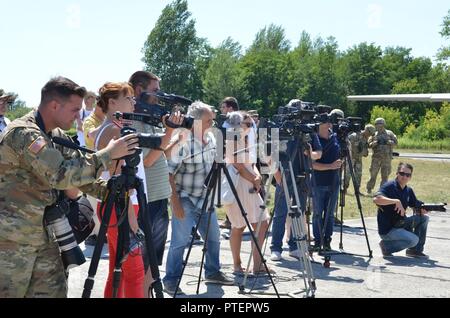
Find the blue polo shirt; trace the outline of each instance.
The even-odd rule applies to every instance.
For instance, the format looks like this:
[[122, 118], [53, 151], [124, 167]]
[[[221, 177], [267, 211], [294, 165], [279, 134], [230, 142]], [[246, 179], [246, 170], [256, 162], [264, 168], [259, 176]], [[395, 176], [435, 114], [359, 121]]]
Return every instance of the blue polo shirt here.
[[[403, 190], [400, 186], [396, 178], [395, 180], [385, 183], [375, 195], [375, 197], [379, 195], [386, 197], [390, 199], [398, 199], [401, 201], [402, 205], [405, 210], [409, 207], [414, 208], [419, 206], [424, 202], [417, 200], [413, 189], [407, 186]], [[395, 205], [390, 205], [379, 207], [377, 217], [378, 225], [378, 230], [380, 235], [385, 235], [389, 233], [397, 222], [403, 218], [395, 211]]]
[[[333, 134], [329, 139], [325, 139], [318, 137], [323, 151], [321, 159], [315, 162], [325, 164], [330, 164], [340, 159], [340, 148], [338, 140], [336, 134]], [[339, 179], [339, 170], [332, 170], [320, 171], [314, 170], [315, 182], [317, 186], [331, 186], [336, 185]]]

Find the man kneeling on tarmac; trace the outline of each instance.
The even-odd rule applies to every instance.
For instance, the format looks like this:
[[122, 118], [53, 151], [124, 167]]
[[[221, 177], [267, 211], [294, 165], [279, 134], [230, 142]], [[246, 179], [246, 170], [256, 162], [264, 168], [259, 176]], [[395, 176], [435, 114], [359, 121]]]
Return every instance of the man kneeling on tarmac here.
[[427, 228], [429, 220], [426, 209], [421, 209], [411, 217], [406, 217], [406, 210], [408, 207], [415, 208], [421, 207], [423, 203], [417, 199], [412, 188], [407, 186], [412, 177], [413, 167], [409, 164], [400, 163], [397, 170], [397, 176], [395, 180], [385, 183], [375, 195], [373, 201], [379, 208], [377, 217], [379, 234], [382, 240], [380, 246], [384, 257], [391, 257], [392, 254], [406, 249], [406, 256], [420, 258], [429, 258], [423, 252], [426, 239]]

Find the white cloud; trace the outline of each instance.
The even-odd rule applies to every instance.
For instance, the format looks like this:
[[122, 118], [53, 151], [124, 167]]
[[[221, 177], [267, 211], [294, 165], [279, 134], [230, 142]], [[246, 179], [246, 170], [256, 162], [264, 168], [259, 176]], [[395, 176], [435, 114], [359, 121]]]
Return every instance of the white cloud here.
[[66, 26], [71, 29], [79, 29], [81, 25], [81, 9], [79, 4], [72, 4], [67, 6], [66, 11], [67, 15], [66, 20]]
[[381, 5], [377, 4], [370, 4], [367, 9], [368, 13], [368, 17], [367, 24], [369, 29], [377, 29], [381, 28], [382, 24], [382, 20], [383, 8]]

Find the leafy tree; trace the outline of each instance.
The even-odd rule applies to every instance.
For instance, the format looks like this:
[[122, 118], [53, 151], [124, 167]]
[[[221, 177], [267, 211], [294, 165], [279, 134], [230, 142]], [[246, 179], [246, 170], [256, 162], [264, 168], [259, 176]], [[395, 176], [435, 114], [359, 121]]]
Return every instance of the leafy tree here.
[[399, 110], [387, 107], [381, 106], [375, 106], [371, 113], [371, 123], [374, 123], [377, 118], [384, 118], [386, 121], [386, 128], [393, 131], [395, 134], [400, 135], [402, 134], [405, 128], [405, 123], [402, 118], [402, 114]]
[[[442, 25], [442, 29], [440, 33], [442, 37], [446, 39], [450, 39], [450, 11], [449, 9], [448, 14], [444, 19]], [[442, 47], [439, 51], [437, 56], [438, 60], [443, 61], [445, 61], [450, 58], [450, 46], [446, 47]]]
[[214, 49], [207, 69], [203, 81], [205, 101], [212, 105], [217, 105], [225, 96], [236, 96], [240, 101], [243, 97], [239, 88], [239, 76], [237, 66], [237, 64], [241, 56], [241, 47], [239, 43], [234, 41], [230, 38], [227, 38], [218, 48]]
[[265, 27], [258, 32], [253, 43], [248, 51], [261, 50], [272, 50], [280, 52], [288, 52], [290, 49], [290, 42], [285, 37], [285, 32], [283, 27], [272, 24]]
[[[387, 93], [384, 83], [384, 71], [382, 63], [382, 51], [380, 47], [373, 44], [364, 43], [354, 46], [343, 54], [343, 59], [345, 74], [342, 74], [345, 78], [348, 93], [352, 95], [367, 95]], [[373, 103], [357, 103], [355, 104], [350, 104], [349, 110], [352, 114], [357, 115], [366, 119], [370, 117], [369, 115], [370, 107], [374, 105]]]
[[203, 65], [203, 69], [206, 70], [205, 63], [207, 64], [208, 47], [206, 41], [197, 37], [195, 26], [195, 20], [191, 18], [191, 14], [188, 10], [188, 5], [187, 0], [175, 0], [164, 8], [155, 26], [148, 37], [143, 49], [144, 56], [143, 61], [147, 70], [156, 74], [162, 78], [162, 87], [167, 91], [194, 98], [201, 98], [202, 93], [201, 76], [198, 69], [199, 65]]

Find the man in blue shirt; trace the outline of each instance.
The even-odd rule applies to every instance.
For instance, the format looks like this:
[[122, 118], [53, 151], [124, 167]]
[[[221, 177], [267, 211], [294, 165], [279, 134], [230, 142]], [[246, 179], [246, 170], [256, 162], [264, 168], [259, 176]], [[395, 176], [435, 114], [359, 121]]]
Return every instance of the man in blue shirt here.
[[[313, 231], [315, 244], [313, 250], [319, 251], [322, 243], [325, 251], [330, 251], [333, 231], [334, 219], [334, 212], [336, 208], [340, 185], [339, 174], [342, 165], [341, 154], [341, 150], [337, 136], [333, 133], [332, 128], [333, 127], [331, 122], [320, 124], [319, 131], [319, 139], [322, 149], [322, 158], [313, 163], [315, 186], [313, 189], [314, 197]], [[340, 117], [344, 117], [343, 112], [341, 111]], [[320, 242], [323, 236], [324, 241]]]
[[423, 253], [429, 219], [426, 210], [421, 209], [420, 214], [416, 214], [411, 217], [406, 217], [406, 211], [407, 207], [418, 208], [424, 203], [417, 199], [412, 188], [407, 186], [412, 177], [413, 167], [409, 164], [400, 163], [397, 170], [397, 178], [383, 185], [375, 196], [373, 201], [379, 208], [377, 217], [379, 234], [382, 239], [380, 246], [384, 257], [390, 257], [392, 254], [406, 249], [406, 255], [411, 257], [422, 258], [429, 258]]

